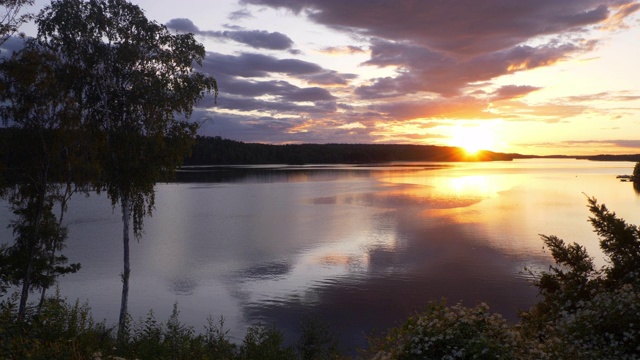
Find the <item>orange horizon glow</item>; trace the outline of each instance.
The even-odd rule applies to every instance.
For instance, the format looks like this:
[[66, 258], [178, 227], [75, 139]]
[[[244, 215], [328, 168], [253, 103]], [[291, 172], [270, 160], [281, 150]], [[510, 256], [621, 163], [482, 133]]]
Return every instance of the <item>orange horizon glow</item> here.
[[456, 126], [452, 129], [451, 136], [450, 145], [462, 148], [466, 153], [468, 155], [473, 156], [478, 154], [482, 150], [486, 150], [495, 151], [496, 143], [495, 139], [496, 137], [491, 125], [480, 125], [476, 126]]

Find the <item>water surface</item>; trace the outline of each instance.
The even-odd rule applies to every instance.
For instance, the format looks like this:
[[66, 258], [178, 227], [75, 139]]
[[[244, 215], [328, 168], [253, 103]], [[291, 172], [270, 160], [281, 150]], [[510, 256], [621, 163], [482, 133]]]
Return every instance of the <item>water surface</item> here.
[[[597, 240], [587, 220], [586, 195], [595, 197], [631, 223], [640, 224], [640, 199], [630, 183], [620, 183], [614, 176], [632, 172], [633, 162], [595, 162], [571, 160], [525, 160], [509, 162], [440, 164], [436, 163], [365, 166], [239, 167], [213, 173], [204, 172], [183, 177], [183, 182], [158, 185], [154, 215], [145, 220], [145, 233], [139, 243], [132, 242], [130, 310], [134, 318], [143, 317], [152, 307], [160, 321], [166, 321], [174, 303], [178, 303], [181, 320], [201, 331], [208, 316], [223, 317], [233, 339], [240, 341], [247, 326], [259, 322], [279, 327], [290, 340], [295, 338], [301, 319], [320, 316], [340, 334], [343, 346], [365, 346], [365, 334], [401, 323], [403, 319], [429, 302], [443, 298], [472, 307], [481, 301], [514, 322], [518, 311], [534, 304], [537, 291], [529, 285], [523, 268], [544, 269], [550, 264], [549, 254], [544, 252], [539, 234], [553, 235], [585, 245], [593, 255], [599, 256]], [[107, 197], [93, 194], [89, 197], [75, 196], [66, 217], [70, 230], [66, 253], [72, 262], [82, 262], [81, 272], [62, 278], [59, 288], [69, 299], [88, 300], [96, 318], [114, 323], [118, 316], [121, 287], [122, 255], [120, 211], [113, 211]], [[9, 215], [4, 206], [0, 218], [6, 225]], [[8, 240], [12, 234], [7, 230], [2, 237]]]

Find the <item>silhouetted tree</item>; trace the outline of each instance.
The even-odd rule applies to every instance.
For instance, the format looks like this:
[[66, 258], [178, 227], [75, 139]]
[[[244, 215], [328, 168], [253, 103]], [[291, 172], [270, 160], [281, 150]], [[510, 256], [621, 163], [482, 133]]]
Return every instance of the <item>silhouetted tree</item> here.
[[195, 40], [193, 34], [172, 35], [165, 26], [148, 20], [140, 8], [124, 0], [57, 0], [45, 8], [38, 18], [38, 39], [62, 56], [63, 61], [76, 66], [76, 94], [81, 107], [84, 126], [92, 132], [91, 138], [98, 146], [96, 156], [101, 168], [100, 181], [95, 184], [105, 189], [114, 207], [119, 204], [122, 212], [124, 257], [123, 286], [118, 330], [119, 338], [123, 340], [127, 310], [130, 271], [129, 238], [131, 221], [134, 236], [139, 239], [142, 233], [144, 216], [150, 214], [154, 205], [154, 186], [157, 181], [173, 171], [187, 153], [196, 134], [197, 126], [187, 120], [197, 102], [208, 92], [218, 93], [216, 80], [193, 70], [193, 63], [200, 64], [205, 55], [204, 47]]
[[534, 283], [544, 298], [529, 311], [522, 314], [522, 329], [528, 338], [539, 340], [544, 351], [551, 355], [546, 358], [638, 358], [640, 350], [637, 346], [640, 335], [637, 325], [640, 320], [640, 233], [638, 226], [626, 222], [602, 204], [598, 204], [595, 198], [588, 198], [589, 208], [592, 215], [589, 219], [600, 240], [600, 247], [608, 263], [601, 268], [597, 268], [585, 248], [575, 243], [569, 244], [554, 236], [542, 236], [545, 244], [550, 250], [556, 264], [550, 267], [550, 271], [539, 274]]
[[25, 313], [29, 292], [36, 288], [45, 289], [51, 285], [57, 275], [78, 270], [78, 266], [64, 267], [67, 258], [56, 256], [56, 251], [63, 249], [66, 230], [51, 210], [61, 200], [65, 203], [72, 178], [61, 174], [70, 171], [70, 165], [79, 149], [79, 112], [73, 101], [63, 68], [56, 54], [46, 50], [35, 41], [27, 41], [23, 50], [15, 53], [7, 60], [0, 64], [0, 117], [4, 125], [13, 129], [12, 136], [5, 145], [18, 156], [11, 171], [13, 180], [4, 191], [13, 213], [18, 217], [11, 224], [15, 237], [15, 243], [4, 251], [11, 261], [5, 261], [7, 271], [13, 274], [10, 281], [16, 285], [22, 285], [18, 317], [22, 319]]
[[22, 13], [21, 11], [25, 5], [32, 5], [35, 0], [0, 0], [0, 46], [11, 36], [17, 32], [19, 27], [24, 23], [32, 19], [32, 15], [29, 13]]

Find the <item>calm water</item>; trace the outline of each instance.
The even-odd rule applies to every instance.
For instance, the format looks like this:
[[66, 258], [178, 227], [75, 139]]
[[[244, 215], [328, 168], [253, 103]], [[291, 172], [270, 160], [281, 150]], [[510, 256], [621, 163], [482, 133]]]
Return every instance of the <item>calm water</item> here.
[[[614, 175], [631, 173], [633, 162], [594, 162], [570, 160], [527, 160], [501, 163], [455, 164], [419, 164], [367, 167], [261, 167], [217, 174], [215, 181], [202, 175], [198, 181], [158, 185], [154, 216], [145, 220], [145, 234], [139, 243], [132, 242], [130, 310], [135, 319], [143, 316], [153, 307], [158, 319], [164, 322], [177, 301], [183, 321], [201, 331], [208, 316], [223, 317], [233, 339], [240, 340], [247, 326], [254, 323], [273, 324], [285, 331], [288, 339], [294, 338], [301, 319], [320, 316], [340, 334], [343, 346], [364, 346], [366, 333], [395, 325], [429, 301], [446, 297], [451, 304], [460, 301], [471, 307], [482, 301], [515, 322], [517, 310], [528, 308], [535, 300], [536, 290], [528, 284], [522, 268], [546, 268], [550, 261], [538, 234], [554, 235], [586, 245], [593, 255], [598, 255], [597, 240], [587, 221], [586, 195], [594, 196], [632, 224], [640, 224], [640, 197], [629, 183], [620, 183]], [[71, 261], [83, 263], [79, 273], [62, 278], [59, 289], [70, 299], [88, 300], [97, 319], [117, 320], [121, 287], [119, 276], [122, 266], [121, 224], [119, 211], [113, 212], [106, 196], [75, 197], [67, 215], [70, 233], [66, 253]], [[9, 216], [5, 206], [0, 211], [0, 220], [7, 224]], [[12, 236], [3, 226], [3, 242]]]

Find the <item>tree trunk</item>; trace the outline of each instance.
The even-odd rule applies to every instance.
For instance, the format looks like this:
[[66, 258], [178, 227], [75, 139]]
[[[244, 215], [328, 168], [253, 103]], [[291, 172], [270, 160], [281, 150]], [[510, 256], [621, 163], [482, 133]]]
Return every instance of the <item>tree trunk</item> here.
[[22, 285], [18, 314], [17, 320], [20, 322], [24, 320], [26, 312], [26, 307], [28, 299], [30, 283], [31, 275], [33, 267], [33, 257], [34, 251], [30, 249], [29, 253], [28, 262], [25, 271], [24, 279]]
[[42, 216], [42, 212], [44, 200], [44, 195], [39, 194], [37, 198], [36, 216], [34, 220], [32, 232], [27, 245], [29, 253], [22, 286], [19, 306], [17, 319], [19, 323], [25, 319], [26, 309], [29, 293], [29, 289], [31, 285], [31, 278], [33, 270], [35, 252], [35, 247], [38, 246], [39, 234], [39, 229]]
[[[60, 215], [58, 221], [58, 228], [61, 228], [66, 210], [68, 201], [71, 195], [74, 191], [71, 190], [71, 180], [68, 178], [66, 186], [65, 191], [62, 196], [60, 202]], [[58, 244], [56, 239], [51, 245], [49, 256], [49, 265], [50, 265], [47, 269], [45, 276], [49, 277], [51, 273], [51, 264], [53, 264], [55, 260], [55, 255]], [[50, 286], [44, 285], [41, 290], [41, 295], [40, 300], [38, 304], [38, 314], [41, 311], [46, 297], [46, 292]], [[66, 154], [68, 155], [68, 151]]]
[[121, 198], [122, 217], [123, 227], [124, 267], [122, 275], [122, 282], [123, 282], [121, 303], [118, 327], [118, 339], [121, 344], [123, 344], [125, 340], [126, 323], [128, 299], [129, 282], [130, 272], [130, 262], [129, 239], [129, 226], [131, 218], [131, 212], [129, 200], [126, 196]]

